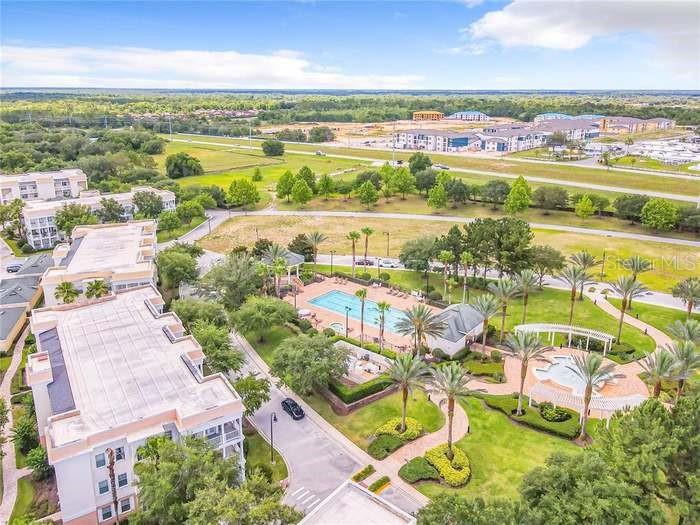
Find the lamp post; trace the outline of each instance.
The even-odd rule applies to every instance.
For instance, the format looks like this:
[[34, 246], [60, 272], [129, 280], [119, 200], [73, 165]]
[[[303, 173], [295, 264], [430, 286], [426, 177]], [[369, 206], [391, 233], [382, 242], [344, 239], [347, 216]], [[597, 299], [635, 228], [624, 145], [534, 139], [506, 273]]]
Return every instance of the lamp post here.
[[273, 423], [277, 423], [277, 417], [275, 412], [270, 413], [270, 462], [273, 466], [275, 464], [274, 455], [274, 428]]
[[601, 268], [600, 275], [601, 282], [605, 274], [604, 272], [605, 268], [606, 256], [606, 250], [604, 249], [603, 251]]
[[346, 314], [345, 327], [345, 336], [346, 338], [349, 337], [348, 323], [349, 319], [349, 315], [350, 307], [346, 306], [345, 307]]
[[377, 277], [379, 280], [380, 272], [380, 260], [381, 259], [377, 258]]
[[297, 308], [297, 299], [296, 294], [297, 296], [297, 291], [296, 282], [293, 281], [292, 284], [292, 289], [293, 295], [294, 305], [295, 311]]
[[331, 250], [330, 253], [330, 270], [331, 278], [333, 275], [333, 262], [334, 254], [336, 253], [335, 250]]
[[386, 231], [384, 232], [383, 232], [386, 237], [386, 256], [388, 259], [389, 255], [389, 246], [390, 232]]

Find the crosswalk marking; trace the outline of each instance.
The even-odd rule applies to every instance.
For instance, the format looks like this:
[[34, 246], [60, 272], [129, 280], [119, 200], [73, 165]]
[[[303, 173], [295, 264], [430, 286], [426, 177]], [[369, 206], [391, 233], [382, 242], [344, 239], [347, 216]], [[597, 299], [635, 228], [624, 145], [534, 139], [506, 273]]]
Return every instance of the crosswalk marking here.
[[301, 487], [292, 493], [291, 495], [294, 496], [299, 492], [305, 489], [304, 488], [303, 486]]
[[320, 503], [321, 499], [317, 497], [313, 502], [308, 505], [307, 504], [307, 509], [311, 509], [312, 508], [319, 503]]
[[306, 505], [307, 503], [315, 498], [316, 498], [315, 494], [311, 493], [310, 494], [307, 498], [302, 501], [301, 500], [301, 504]]
[[309, 489], [305, 489], [303, 492], [297, 495], [296, 494], [296, 499], [299, 501], [307, 495], [310, 491]]

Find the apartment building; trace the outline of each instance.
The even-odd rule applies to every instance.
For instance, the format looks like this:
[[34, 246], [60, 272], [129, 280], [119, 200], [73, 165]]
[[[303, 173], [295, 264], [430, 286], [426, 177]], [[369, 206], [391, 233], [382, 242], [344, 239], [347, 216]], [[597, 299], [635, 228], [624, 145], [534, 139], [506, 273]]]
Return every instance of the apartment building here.
[[6, 204], [15, 199], [20, 199], [24, 201], [61, 199], [66, 198], [76, 197], [83, 191], [87, 189], [87, 176], [81, 169], [64, 169], [59, 171], [41, 172], [31, 172], [19, 174], [0, 176], [0, 204]]
[[398, 132], [393, 135], [394, 147], [401, 149], [417, 149], [429, 151], [448, 152], [464, 151], [468, 149], [479, 149], [480, 138], [475, 134], [466, 132], [462, 133], [430, 129], [411, 129]]
[[551, 132], [540, 131], [526, 126], [508, 126], [504, 127], [498, 127], [484, 128], [482, 133], [478, 134], [481, 140], [481, 149], [485, 151], [500, 152], [515, 152], [543, 146]]
[[436, 111], [426, 110], [422, 111], [416, 111], [412, 113], [412, 117], [414, 121], [431, 121], [442, 120], [444, 117], [444, 113]]
[[156, 269], [154, 261], [156, 250], [156, 220], [142, 220], [124, 223], [77, 226], [72, 233], [72, 242], [59, 244], [53, 250], [53, 265], [45, 271], [41, 282], [46, 304], [51, 305], [59, 304], [54, 295], [56, 287], [63, 282], [71, 282], [82, 295], [89, 282], [96, 280], [103, 280], [111, 290], [118, 291], [145, 285], [155, 284]]
[[600, 136], [600, 130], [598, 124], [588, 119], [557, 119], [546, 121], [548, 120], [538, 122], [532, 129], [541, 132], [550, 134], [559, 133], [564, 135], [568, 141], [579, 141]]
[[599, 122], [601, 133], [617, 134], [638, 133], [650, 131], [671, 129], [676, 125], [674, 120], [663, 118], [654, 118], [645, 120], [633, 117], [604, 117]]
[[[26, 368], [27, 380], [34, 396], [40, 439], [47, 450], [49, 463], [54, 467], [63, 523], [67, 525], [112, 524], [117, 516], [125, 519], [138, 503], [133, 471], [138, 449], [152, 436], [165, 436], [176, 441], [187, 435], [202, 437], [226, 457], [235, 456], [244, 465], [242, 423], [244, 409], [241, 398], [222, 374], [203, 375], [204, 354], [198, 342], [185, 332], [176, 314], [162, 312], [164, 301], [153, 285], [126, 290], [90, 302], [46, 307], [34, 310], [31, 317], [31, 329], [37, 339], [37, 351], [28, 357]], [[117, 506], [113, 504], [112, 489], [116, 491]], [[110, 465], [114, 471], [113, 479], [109, 476]]]
[[58, 232], [55, 221], [56, 213], [64, 206], [71, 204], [78, 204], [90, 207], [93, 212], [97, 212], [100, 208], [102, 198], [114, 199], [125, 207], [124, 219], [132, 219], [137, 210], [133, 203], [133, 198], [136, 193], [145, 191], [154, 193], [162, 198], [164, 210], [170, 210], [175, 209], [175, 194], [168, 190], [163, 190], [146, 187], [134, 187], [131, 191], [123, 193], [102, 195], [97, 191], [83, 191], [78, 198], [49, 201], [28, 201], [22, 210], [22, 221], [26, 234], [27, 242], [35, 249], [45, 249], [50, 248], [63, 239], [66, 232]]
[[484, 113], [479, 111], [471, 110], [463, 111], [454, 113], [445, 118], [450, 120], [471, 121], [489, 121], [490, 117]]

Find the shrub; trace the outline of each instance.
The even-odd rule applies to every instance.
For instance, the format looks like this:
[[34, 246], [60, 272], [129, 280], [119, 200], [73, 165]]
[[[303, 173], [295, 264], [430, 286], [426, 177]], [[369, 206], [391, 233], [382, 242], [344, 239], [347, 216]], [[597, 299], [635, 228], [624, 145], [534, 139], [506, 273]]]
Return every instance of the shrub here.
[[371, 274], [367, 272], [363, 272], [363, 273], [358, 274], [358, 278], [365, 281], [370, 281], [372, 278]]
[[442, 295], [440, 292], [433, 290], [435, 291], [431, 291], [428, 295], [428, 299], [432, 301], [441, 301], [442, 299]]
[[35, 250], [28, 244], [26, 244], [21, 247], [21, 252], [25, 254], [29, 254], [34, 252]]
[[410, 483], [414, 483], [423, 480], [439, 480], [439, 472], [423, 457], [417, 457], [412, 459], [401, 467], [398, 473], [401, 478]]
[[469, 479], [471, 473], [468, 457], [464, 451], [455, 446], [452, 447], [453, 455], [452, 461], [447, 456], [448, 444], [442, 444], [427, 451], [424, 458], [435, 468], [447, 484], [453, 487], [458, 487], [466, 484]]
[[[590, 339], [588, 342], [588, 349], [591, 351], [602, 352], [604, 349], [604, 342], [594, 339]], [[586, 338], [579, 336], [572, 337], [572, 342], [571, 346], [574, 348], [586, 349]]]
[[405, 441], [412, 441], [419, 437], [423, 431], [423, 427], [421, 423], [415, 419], [410, 417], [406, 417], [406, 429], [402, 434], [400, 431], [401, 419], [400, 417], [396, 417], [390, 419], [375, 430], [375, 435], [390, 435], [399, 437]]
[[403, 440], [395, 436], [383, 434], [379, 436], [369, 444], [367, 451], [373, 458], [381, 460], [385, 458], [404, 444]]
[[500, 363], [502, 360], [502, 356], [501, 352], [497, 350], [493, 350], [490, 355], [491, 359], [494, 363]]
[[390, 483], [390, 478], [386, 475], [381, 477], [371, 484], [368, 488], [370, 491], [375, 492], [382, 488], [386, 485]]
[[467, 357], [471, 354], [471, 351], [469, 346], [465, 346], [465, 347], [454, 354], [450, 359], [454, 361], [462, 360], [463, 359]]
[[390, 275], [388, 272], [381, 272], [379, 275], [379, 279], [382, 281], [386, 282], [390, 281], [391, 276]]
[[328, 328], [324, 328], [322, 332], [323, 334], [324, 335], [328, 337], [333, 337], [337, 334], [336, 333], [334, 329], [326, 327]]
[[433, 285], [427, 284], [429, 285], [425, 286], [425, 290], [426, 290], [428, 294], [436, 289], [435, 288]]
[[550, 402], [544, 402], [539, 405], [539, 410], [540, 414], [545, 421], [556, 422], [562, 422], [567, 420], [572, 417], [570, 413], [560, 407], [556, 407]]
[[297, 325], [303, 333], [306, 333], [310, 331], [313, 327], [312, 323], [309, 320], [305, 319], [300, 319], [297, 324]]
[[518, 395], [517, 392], [512, 395], [479, 395], [489, 407], [500, 411], [515, 421], [539, 430], [569, 439], [573, 439], [579, 434], [580, 428], [578, 421], [578, 414], [574, 411], [564, 408], [559, 408], [559, 410], [565, 411], [570, 414], [570, 418], [564, 421], [558, 422], [548, 421], [542, 417], [538, 411], [527, 406], [528, 397], [523, 396], [523, 400], [525, 412], [520, 416], [515, 415]]
[[351, 386], [335, 381], [329, 383], [329, 389], [346, 404], [350, 404], [383, 390], [387, 388], [393, 384], [391, 380], [385, 375], [381, 375], [373, 379], [358, 385]]
[[376, 471], [375, 467], [371, 464], [369, 464], [361, 470], [352, 476], [352, 480], [356, 482], [362, 481], [372, 475]]
[[36, 480], [43, 480], [49, 477], [53, 469], [49, 464], [46, 451], [43, 447], [39, 446], [29, 450], [26, 456], [26, 463], [28, 467], [32, 469], [32, 477]]

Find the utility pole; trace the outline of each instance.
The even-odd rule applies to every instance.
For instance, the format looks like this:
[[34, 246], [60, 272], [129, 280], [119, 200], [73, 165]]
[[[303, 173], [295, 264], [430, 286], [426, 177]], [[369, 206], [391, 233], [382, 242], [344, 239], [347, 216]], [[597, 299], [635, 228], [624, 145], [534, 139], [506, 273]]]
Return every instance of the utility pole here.
[[29, 112], [28, 115], [28, 119], [30, 124], [32, 123], [32, 119], [31, 112]]
[[172, 125], [171, 116], [169, 113], [168, 117], [169, 125], [169, 134], [170, 140], [172, 143]]
[[249, 149], [252, 149], [252, 125], [249, 121]]

